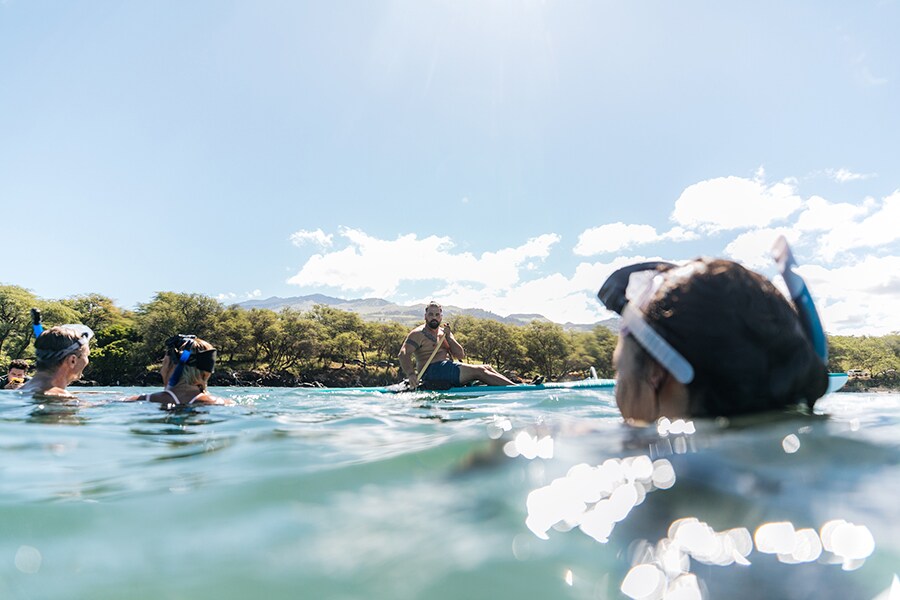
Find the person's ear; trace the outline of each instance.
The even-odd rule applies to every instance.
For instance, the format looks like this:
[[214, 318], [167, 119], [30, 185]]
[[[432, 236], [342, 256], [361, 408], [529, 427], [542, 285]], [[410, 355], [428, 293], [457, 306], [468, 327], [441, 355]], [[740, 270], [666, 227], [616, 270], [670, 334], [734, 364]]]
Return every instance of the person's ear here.
[[648, 376], [648, 381], [654, 390], [658, 393], [665, 383], [669, 375], [669, 372], [655, 361], [651, 361]]

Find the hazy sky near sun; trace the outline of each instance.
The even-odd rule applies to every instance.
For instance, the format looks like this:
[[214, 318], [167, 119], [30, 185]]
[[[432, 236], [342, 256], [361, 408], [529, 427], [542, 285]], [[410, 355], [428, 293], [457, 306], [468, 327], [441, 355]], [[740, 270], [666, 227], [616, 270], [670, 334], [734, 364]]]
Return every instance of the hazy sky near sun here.
[[322, 293], [347, 298], [378, 296], [404, 305], [428, 300], [507, 313], [541, 313], [556, 321], [587, 323], [609, 317], [594, 296], [606, 276], [618, 266], [655, 257], [679, 262], [701, 255], [729, 257], [772, 276], [768, 250], [779, 233], [789, 238], [830, 333], [879, 334], [900, 330], [900, 44], [900, 0], [845, 2], [587, 2], [474, 0], [385, 2], [44, 2], [0, 0], [0, 217], [3, 225], [0, 282], [22, 286], [47, 299], [97, 291], [129, 309], [160, 291], [199, 292], [230, 303], [252, 298]]

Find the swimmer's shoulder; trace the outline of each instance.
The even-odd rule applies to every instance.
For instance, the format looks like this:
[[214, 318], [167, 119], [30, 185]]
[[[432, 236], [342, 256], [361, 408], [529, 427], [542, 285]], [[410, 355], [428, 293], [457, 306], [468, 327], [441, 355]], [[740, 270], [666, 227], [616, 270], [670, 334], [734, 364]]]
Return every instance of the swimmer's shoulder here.
[[200, 404], [217, 405], [232, 406], [236, 404], [235, 402], [229, 399], [214, 396], [204, 391], [203, 393], [199, 394], [192, 400], [191, 404]]
[[167, 391], [163, 390], [163, 391], [149, 393], [132, 396], [124, 399], [125, 402], [146, 401], [161, 403], [172, 403], [172, 396]]

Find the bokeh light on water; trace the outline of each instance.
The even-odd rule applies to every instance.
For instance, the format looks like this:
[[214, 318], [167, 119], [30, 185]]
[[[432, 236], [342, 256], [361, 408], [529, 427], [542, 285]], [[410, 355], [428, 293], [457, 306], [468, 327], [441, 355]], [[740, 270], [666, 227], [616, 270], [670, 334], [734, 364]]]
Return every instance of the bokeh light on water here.
[[530, 460], [537, 458], [548, 459], [553, 458], [554, 445], [552, 437], [548, 435], [540, 437], [531, 434], [527, 431], [523, 430], [518, 433], [512, 441], [506, 443], [503, 448], [505, 454], [512, 458], [520, 456]]
[[593, 467], [584, 463], [572, 466], [564, 477], [555, 479], [548, 485], [532, 491], [528, 496], [526, 503], [528, 513], [526, 524], [539, 538], [548, 539], [547, 532], [553, 527], [565, 531], [577, 527], [584, 533], [600, 542], [606, 542], [616, 523], [626, 518], [632, 508], [642, 503], [647, 493], [657, 488], [656, 481], [669, 488], [674, 482], [674, 472], [668, 460], [662, 458], [652, 462], [649, 456], [638, 456], [621, 459], [608, 459], [603, 464]]
[[841, 562], [843, 570], [853, 570], [859, 568], [864, 562], [875, 550], [875, 541], [869, 529], [863, 525], [856, 525], [841, 519], [826, 522], [822, 527], [820, 532], [823, 548], [834, 555], [836, 562]]

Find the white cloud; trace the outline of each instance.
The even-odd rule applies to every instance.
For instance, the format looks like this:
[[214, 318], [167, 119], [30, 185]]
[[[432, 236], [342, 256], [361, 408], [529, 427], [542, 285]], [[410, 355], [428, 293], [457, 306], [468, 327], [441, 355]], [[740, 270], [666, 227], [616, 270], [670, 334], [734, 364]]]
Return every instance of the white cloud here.
[[302, 246], [307, 243], [312, 243], [317, 245], [322, 248], [327, 248], [332, 246], [333, 238], [331, 234], [325, 234], [320, 228], [314, 231], [300, 230], [290, 235], [290, 241], [296, 246]]
[[851, 181], [863, 180], [875, 177], [875, 174], [864, 174], [851, 172], [850, 170], [843, 168], [838, 169], [830, 169], [826, 170], [826, 175], [830, 178], [840, 183], [845, 183]]
[[226, 303], [239, 299], [246, 300], [258, 298], [262, 296], [261, 290], [257, 289], [250, 292], [247, 292], [242, 295], [234, 292], [226, 292], [218, 294], [215, 298], [221, 302]]
[[900, 191], [896, 191], [881, 203], [870, 216], [855, 222], [851, 220], [835, 223], [833, 227], [822, 235], [820, 241], [820, 251], [824, 259], [829, 261], [843, 253], [862, 248], [874, 248], [883, 246], [900, 240]]
[[521, 246], [483, 253], [479, 257], [467, 252], [453, 253], [453, 242], [447, 237], [430, 236], [422, 239], [413, 234], [401, 236], [394, 240], [380, 240], [355, 229], [343, 229], [340, 235], [350, 243], [345, 249], [312, 256], [296, 275], [289, 279], [288, 283], [305, 286], [325, 285], [344, 290], [386, 297], [394, 295], [403, 281], [432, 280], [470, 283], [489, 288], [505, 289], [519, 282], [520, 272], [534, 259], [545, 259], [560, 238], [555, 234], [545, 234], [529, 240]]
[[795, 229], [802, 232], [829, 231], [868, 214], [875, 206], [875, 201], [869, 197], [861, 206], [847, 203], [831, 203], [818, 196], [812, 196], [807, 201], [804, 209], [797, 218]]
[[683, 241], [697, 239], [697, 234], [680, 227], [675, 227], [667, 232], [661, 234], [653, 227], [649, 225], [636, 225], [617, 222], [610, 224], [606, 224], [586, 230], [579, 235], [578, 241], [573, 251], [576, 255], [585, 256], [616, 252], [632, 247], [660, 241]]
[[[631, 246], [698, 238], [697, 231], [714, 232], [742, 228], [728, 236], [723, 250], [716, 251], [713, 236], [704, 240], [709, 255], [728, 257], [771, 277], [776, 271], [769, 252], [778, 235], [785, 235], [792, 245], [830, 333], [882, 335], [900, 328], [900, 236], [900, 190], [880, 201], [869, 198], [856, 204], [833, 203], [817, 195], [802, 201], [795, 192], [795, 183], [763, 184], [761, 171], [755, 181], [733, 177], [703, 182], [685, 189], [673, 215], [678, 224], [663, 234], [650, 225], [609, 223], [583, 231], [574, 250], [576, 254], [617, 253]], [[501, 315], [539, 313], [557, 322], [591, 323], [611, 317], [595, 297], [599, 287], [614, 269], [634, 262], [660, 259], [640, 256], [618, 256], [607, 262], [584, 262], [549, 275], [541, 267], [561, 240], [557, 234], [544, 234], [515, 246], [477, 254], [457, 250], [451, 238], [443, 236], [418, 237], [412, 233], [389, 240], [376, 238], [358, 229], [342, 229], [334, 239], [344, 241], [342, 249], [326, 249], [311, 257], [288, 283], [311, 287], [329, 287], [355, 295], [372, 295], [395, 301], [425, 294], [448, 304], [491, 311]], [[716, 198], [738, 198], [731, 203], [752, 209], [734, 218]], [[331, 241], [332, 236], [318, 231], [307, 237]]]
[[627, 247], [652, 242], [658, 240], [659, 236], [655, 228], [649, 225], [631, 225], [618, 222], [588, 229], [580, 234], [574, 250], [575, 255], [588, 256], [611, 252], [615, 252]]
[[434, 296], [442, 298], [445, 303], [460, 306], [486, 309], [501, 315], [538, 313], [558, 323], [591, 323], [614, 317], [614, 313], [605, 309], [595, 294], [609, 275], [617, 269], [633, 263], [664, 259], [659, 257], [621, 256], [609, 262], [579, 263], [571, 277], [558, 273], [521, 283], [510, 289], [478, 289], [474, 287], [455, 283], [435, 292]]
[[801, 266], [797, 271], [805, 278], [821, 314], [825, 328], [831, 333], [850, 335], [881, 335], [900, 329], [900, 256], [889, 256], [881, 257], [869, 256], [854, 264], [831, 269], [827, 267], [812, 265]]
[[764, 270], [773, 266], [774, 262], [772, 258], [771, 251], [774, 242], [780, 235], [784, 235], [793, 246], [796, 236], [790, 228], [765, 228], [743, 233], [739, 235], [725, 247], [725, 256], [747, 267], [754, 270]]
[[685, 189], [675, 203], [672, 219], [678, 224], [687, 228], [710, 232], [746, 228], [761, 228], [788, 217], [802, 207], [802, 199], [796, 195], [793, 183], [784, 182], [767, 185], [760, 179], [753, 180], [730, 176], [705, 181], [692, 185]]

